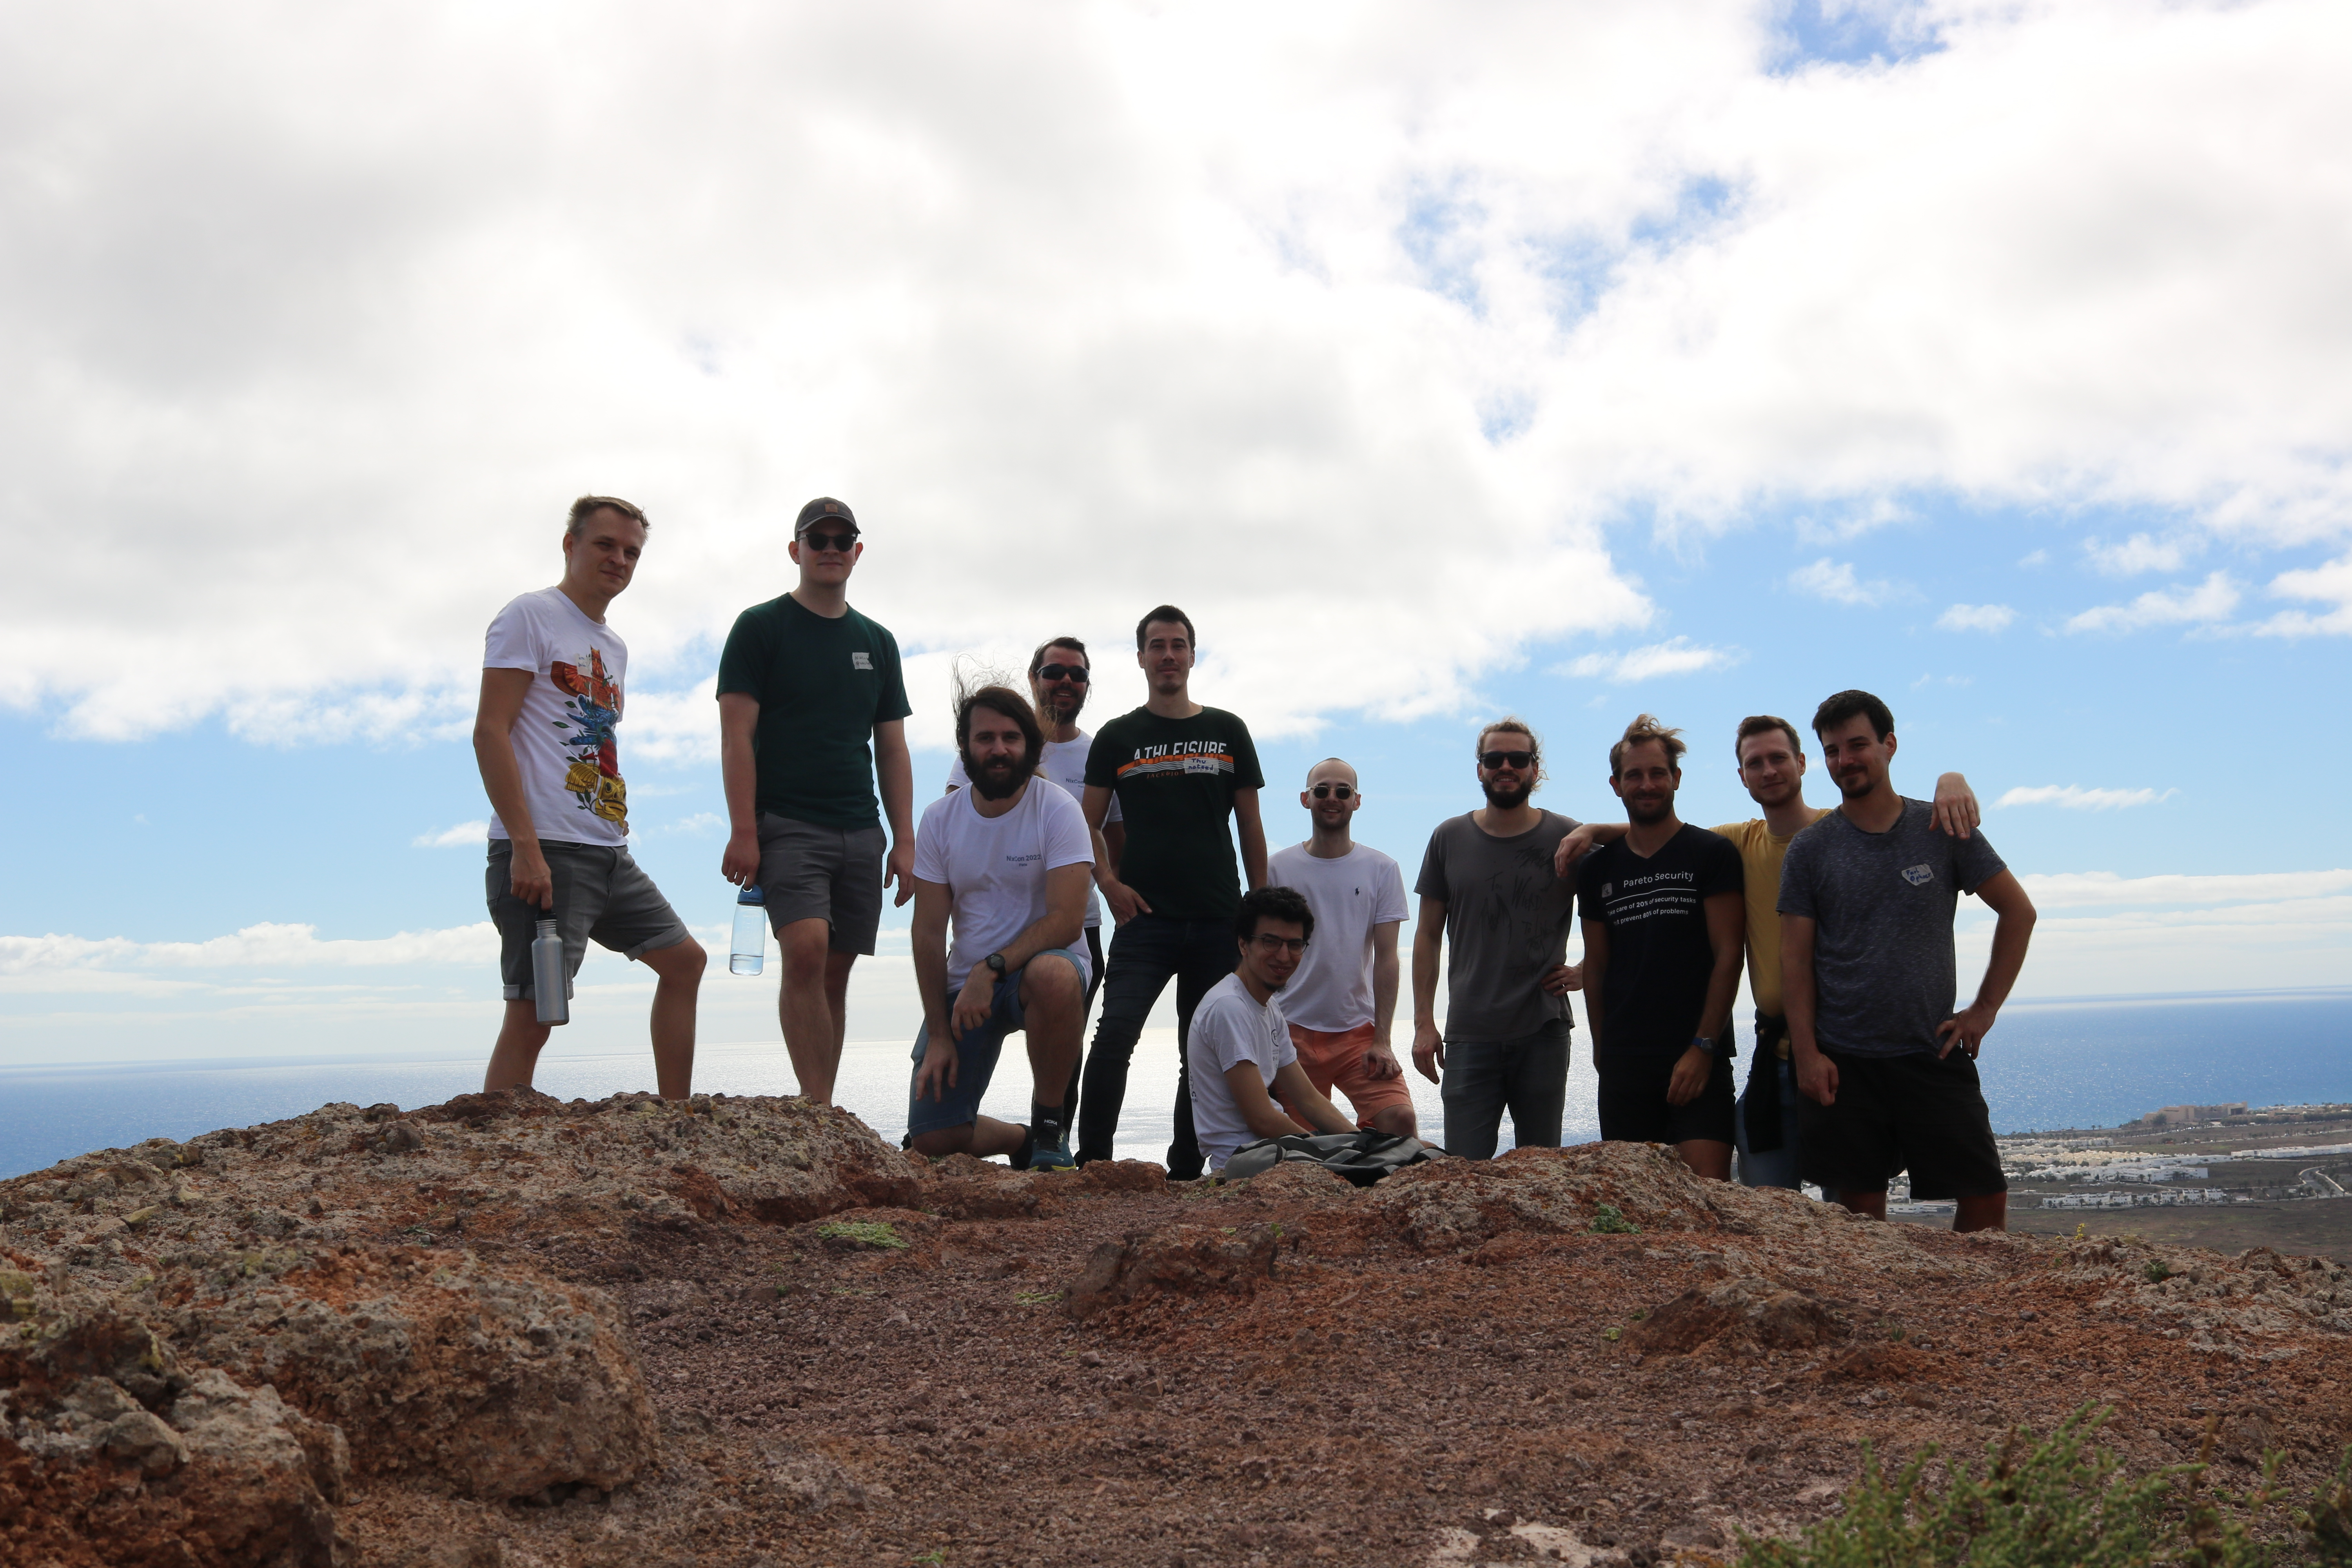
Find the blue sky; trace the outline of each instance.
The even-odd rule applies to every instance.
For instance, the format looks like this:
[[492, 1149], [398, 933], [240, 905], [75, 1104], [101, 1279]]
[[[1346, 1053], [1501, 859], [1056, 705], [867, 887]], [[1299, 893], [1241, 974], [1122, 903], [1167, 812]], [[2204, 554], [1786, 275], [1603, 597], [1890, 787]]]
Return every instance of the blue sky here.
[[[0, 327], [15, 374], [0, 390], [0, 652], [12, 873], [0, 882], [0, 1061], [473, 1048], [496, 1008], [468, 825], [486, 816], [466, 739], [483, 623], [511, 594], [552, 580], [557, 520], [583, 489], [631, 496], [656, 520], [645, 570], [614, 615], [635, 654], [623, 746], [645, 864], [713, 940], [724, 917], [709, 676], [732, 614], [784, 588], [783, 523], [811, 493], [850, 498], [872, 540], [856, 596], [908, 648], [923, 788], [940, 777], [950, 667], [1013, 663], [1045, 633], [1076, 629], [1103, 649], [1105, 708], [1139, 695], [1118, 652], [1144, 605], [1172, 598], [1201, 624], [1200, 696], [1249, 718], [1277, 785], [1332, 752], [1365, 769], [1363, 837], [1412, 864], [1434, 821], [1470, 804], [1468, 734], [1506, 708], [1544, 731], [1558, 810], [1603, 813], [1606, 742], [1643, 709], [1688, 731], [1690, 819], [1743, 813], [1725, 757], [1736, 720], [1864, 685], [1895, 707], [1909, 788], [1958, 766], [1985, 795], [1989, 831], [2043, 903], [2028, 995], [2352, 984], [2352, 851], [2336, 799], [2352, 611], [2352, 206], [2329, 159], [2352, 139], [2352, 21], [2315, 3], [2040, 7], [1664, 0], [1643, 8], [1283, 12], [1235, 5], [776, 7], [732, 20], [533, 7], [420, 16], [148, 7], [135, 27], [62, 12], [26, 25], [0, 69], [0, 225], [13, 237]], [[625, 965], [597, 961], [583, 1038], [636, 1038], [642, 988]], [[859, 1037], [912, 1029], [903, 951], [861, 972]], [[762, 1038], [765, 990], [712, 978], [705, 1038]], [[629, 113], [583, 110], [583, 81], [627, 79]]]

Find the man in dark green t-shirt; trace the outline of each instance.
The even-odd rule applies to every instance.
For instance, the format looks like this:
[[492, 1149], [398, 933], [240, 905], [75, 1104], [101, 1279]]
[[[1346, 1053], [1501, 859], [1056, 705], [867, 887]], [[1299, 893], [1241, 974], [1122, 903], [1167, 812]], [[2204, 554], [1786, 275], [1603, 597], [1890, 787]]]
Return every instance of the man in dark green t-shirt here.
[[1077, 1162], [1111, 1158], [1131, 1056], [1147, 1018], [1171, 977], [1177, 981], [1180, 1067], [1168, 1168], [1173, 1179], [1195, 1179], [1203, 1169], [1192, 1119], [1187, 1044], [1193, 1010], [1205, 993], [1233, 971], [1237, 956], [1231, 928], [1242, 892], [1228, 819], [1238, 828], [1241, 866], [1251, 889], [1265, 885], [1266, 849], [1257, 798], [1263, 779], [1249, 731], [1236, 715], [1192, 702], [1187, 686], [1195, 654], [1192, 625], [1181, 609], [1161, 605], [1138, 623], [1138, 660], [1150, 683], [1147, 704], [1103, 724], [1094, 738], [1086, 769], [1083, 807], [1091, 827], [1102, 827], [1115, 793], [1127, 834], [1115, 877], [1097, 880], [1118, 924], [1108, 959], [1102, 1015], [1084, 1070]]
[[[820, 497], [802, 508], [789, 552], [801, 575], [791, 593], [742, 612], [727, 638], [718, 673], [722, 770], [731, 827], [721, 871], [731, 883], [757, 882], [782, 950], [779, 1019], [801, 1091], [818, 1104], [830, 1103], [845, 1034], [845, 985], [856, 955], [874, 952], [884, 888], [896, 882], [898, 905], [908, 902], [912, 888], [911, 765], [902, 727], [908, 711], [898, 645], [889, 631], [848, 606], [845, 585], [863, 549], [854, 513], [839, 500]], [[875, 787], [890, 827], [887, 862]]]

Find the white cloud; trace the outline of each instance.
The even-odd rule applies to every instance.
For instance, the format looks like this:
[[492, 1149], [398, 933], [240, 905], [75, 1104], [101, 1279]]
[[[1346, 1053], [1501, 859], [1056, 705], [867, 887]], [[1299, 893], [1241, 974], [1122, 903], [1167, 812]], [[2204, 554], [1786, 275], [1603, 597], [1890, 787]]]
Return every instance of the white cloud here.
[[2241, 591], [2226, 574], [2215, 571], [2200, 585], [2150, 591], [2126, 604], [2099, 606], [2077, 614], [2065, 622], [2068, 632], [2127, 632], [2153, 626], [2223, 621], [2233, 613], [2241, 599]]
[[2044, 565], [2048, 561], [2048, 552], [2046, 549], [2038, 548], [2020, 559], [2016, 563], [2020, 568], [2031, 568]]
[[663, 833], [701, 837], [722, 831], [728, 827], [728, 818], [722, 814], [706, 811], [693, 814], [686, 817], [659, 826], [656, 830]]
[[461, 823], [436, 833], [430, 832], [417, 836], [411, 843], [417, 847], [454, 847], [480, 845], [486, 842], [488, 827], [487, 819]]
[[2010, 605], [1992, 604], [1975, 605], [1955, 603], [1938, 616], [1936, 624], [1939, 628], [1955, 631], [1978, 631], [1998, 634], [2014, 623], [2018, 613]]
[[2090, 788], [2071, 785], [2016, 786], [2005, 792], [1995, 803], [1997, 806], [2051, 805], [2072, 809], [2105, 810], [2157, 804], [2173, 795], [2175, 790]]
[[41, 983], [65, 976], [138, 976], [174, 971], [341, 969], [495, 963], [499, 949], [496, 928], [487, 921], [466, 926], [403, 933], [379, 939], [319, 939], [314, 924], [263, 922], [200, 942], [137, 942], [122, 938], [87, 939], [71, 935], [0, 936], [0, 989], [46, 988]]
[[1588, 654], [1552, 668], [1549, 673], [1564, 678], [1601, 680], [1618, 684], [1727, 668], [1745, 659], [1745, 650], [1692, 644], [1686, 637], [1677, 637], [1664, 642], [1618, 652]]
[[2352, 868], [2320, 871], [2205, 875], [2168, 874], [2129, 879], [2109, 872], [2021, 875], [2021, 879], [2039, 909], [2116, 907], [2156, 905], [2199, 906], [2237, 904], [2265, 908], [2282, 907], [2297, 901], [2336, 900], [2352, 894]]
[[[464, 723], [481, 626], [502, 600], [551, 576], [562, 504], [584, 488], [631, 494], [656, 521], [641, 579], [614, 611], [646, 689], [691, 687], [737, 610], [785, 586], [779, 524], [811, 492], [844, 493], [869, 523], [856, 598], [919, 656], [1066, 627], [1113, 642], [1144, 604], [1185, 604], [1213, 652], [1202, 684], [1278, 665], [1297, 679], [1253, 689], [1252, 722], [1272, 734], [1340, 710], [1445, 711], [1539, 641], [1642, 629], [1652, 607], [1610, 559], [1603, 525], [1630, 510], [1674, 530], [1727, 527], [1767, 501], [1841, 531], [1924, 492], [2061, 508], [2154, 507], [2244, 546], [2345, 538], [2352, 513], [2352, 320], [2337, 305], [2352, 252], [2352, 195], [2320, 150], [2352, 142], [2352, 30], [2325, 0], [1922, 7], [1941, 47], [1892, 64], [1790, 68], [1769, 6], [1706, 0], [1604, 8], [1266, 8], [1232, 4], [691, 10], [301, 7], [51, 7], [21, 20], [0, 63], [0, 224], [12, 237], [0, 299], [0, 456], [11, 476], [0, 627], [9, 700], [90, 735], [143, 734], [214, 715], [268, 742], [451, 733]], [[688, 697], [632, 714], [645, 755], [707, 758], [710, 726]], [[1507, 625], [1466, 611], [1501, 582], [1527, 606]], [[1475, 548], [1433, 549], [1432, 519]]]
[[2159, 541], [2146, 533], [2135, 533], [2120, 543], [2107, 543], [2095, 537], [2085, 540], [2084, 549], [2092, 567], [2108, 575], [2136, 575], [2152, 572], [2177, 572], [2199, 551], [2197, 542], [2176, 538]]
[[1895, 584], [1882, 580], [1859, 581], [1855, 567], [1850, 563], [1834, 563], [1825, 556], [1789, 574], [1789, 584], [1799, 591], [1831, 602], [1855, 606], [1870, 606], [1884, 604], [1902, 593]]
[[2280, 612], [2254, 628], [2261, 635], [2295, 637], [2315, 635], [2352, 635], [2352, 554], [2315, 568], [2288, 571], [2274, 578], [2269, 588], [2271, 595], [2331, 604], [2333, 607], [2317, 615], [2297, 610]]

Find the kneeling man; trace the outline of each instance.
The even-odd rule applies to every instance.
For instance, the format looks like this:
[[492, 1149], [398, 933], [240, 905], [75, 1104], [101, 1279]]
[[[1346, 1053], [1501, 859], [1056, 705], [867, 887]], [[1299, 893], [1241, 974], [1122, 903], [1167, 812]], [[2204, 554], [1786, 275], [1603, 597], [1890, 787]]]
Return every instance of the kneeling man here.
[[[912, 952], [925, 1010], [924, 1032], [916, 1043], [908, 1122], [909, 1148], [923, 1154], [1009, 1155], [1016, 1168], [1070, 1170], [1066, 1091], [1079, 1048], [1089, 970], [1083, 921], [1092, 875], [1092, 837], [1077, 803], [1059, 786], [1034, 783], [1043, 747], [1042, 727], [1028, 703], [1005, 687], [989, 686], [970, 693], [959, 703], [955, 738], [971, 786], [934, 801], [919, 821], [915, 846]], [[1027, 1127], [979, 1115], [1006, 1034], [1025, 1030], [1034, 1087]]]
[[[1263, 1138], [1315, 1132], [1347, 1133], [1355, 1124], [1315, 1088], [1301, 1067], [1276, 995], [1300, 964], [1316, 920], [1304, 896], [1286, 887], [1265, 887], [1244, 894], [1233, 927], [1240, 955], [1237, 969], [1206, 992], [1193, 1016], [1191, 1043], [1193, 1122], [1202, 1154], [1211, 1172], [1220, 1171], [1236, 1150]], [[1293, 1114], [1276, 1103], [1277, 1094]]]

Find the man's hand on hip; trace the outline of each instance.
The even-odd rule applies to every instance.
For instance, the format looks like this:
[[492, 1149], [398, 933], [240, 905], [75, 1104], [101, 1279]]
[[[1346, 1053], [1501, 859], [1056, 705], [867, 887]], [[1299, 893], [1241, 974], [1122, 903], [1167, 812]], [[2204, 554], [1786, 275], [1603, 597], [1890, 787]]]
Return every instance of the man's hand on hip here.
[[1559, 997], [1581, 988], [1581, 966], [1563, 963], [1552, 967], [1544, 973], [1539, 982], [1540, 988], [1548, 994]]
[[1973, 1060], [1979, 1053], [1982, 1038], [1995, 1022], [1995, 1011], [1978, 1002], [1941, 1023], [1937, 1029], [1940, 1044], [1937, 1056], [1940, 1060], [1958, 1048]]

